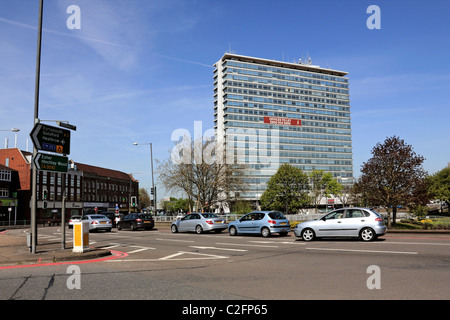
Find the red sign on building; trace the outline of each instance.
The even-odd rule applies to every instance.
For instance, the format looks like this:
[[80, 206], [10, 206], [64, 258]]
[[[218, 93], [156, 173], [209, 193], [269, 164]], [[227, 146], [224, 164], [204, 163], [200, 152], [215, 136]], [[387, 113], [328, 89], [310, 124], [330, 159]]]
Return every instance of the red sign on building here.
[[284, 118], [274, 117], [264, 117], [264, 123], [279, 125], [286, 125], [301, 126], [301, 120], [297, 119]]

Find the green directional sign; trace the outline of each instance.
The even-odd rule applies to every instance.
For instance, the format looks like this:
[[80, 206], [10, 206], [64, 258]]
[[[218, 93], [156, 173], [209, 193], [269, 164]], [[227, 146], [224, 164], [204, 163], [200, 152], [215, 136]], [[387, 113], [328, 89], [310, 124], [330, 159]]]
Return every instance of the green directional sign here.
[[54, 155], [41, 153], [38, 153], [35, 158], [34, 161], [37, 170], [49, 171], [56, 172], [67, 173], [68, 171], [68, 157]]

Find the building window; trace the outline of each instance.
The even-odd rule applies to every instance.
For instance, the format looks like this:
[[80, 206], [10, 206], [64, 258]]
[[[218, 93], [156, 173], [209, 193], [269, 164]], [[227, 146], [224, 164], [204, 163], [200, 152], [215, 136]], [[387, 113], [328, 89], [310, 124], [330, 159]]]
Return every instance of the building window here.
[[0, 188], [0, 198], [8, 198], [9, 196], [9, 189], [4, 188]]
[[4, 170], [0, 170], [0, 180], [3, 181], [11, 181], [11, 171]]

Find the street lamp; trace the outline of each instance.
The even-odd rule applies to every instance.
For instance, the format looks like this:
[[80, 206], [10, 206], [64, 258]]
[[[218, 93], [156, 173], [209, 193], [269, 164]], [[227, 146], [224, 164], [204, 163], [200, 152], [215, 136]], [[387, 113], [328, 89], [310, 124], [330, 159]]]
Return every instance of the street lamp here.
[[156, 217], [157, 209], [157, 200], [155, 187], [154, 182], [153, 163], [152, 147], [152, 143], [146, 143], [140, 144], [136, 142], [135, 142], [132, 144], [136, 146], [141, 145], [150, 145], [151, 164], [152, 185], [152, 186], [154, 201], [154, 207], [153, 205], [154, 211], [153, 213]]

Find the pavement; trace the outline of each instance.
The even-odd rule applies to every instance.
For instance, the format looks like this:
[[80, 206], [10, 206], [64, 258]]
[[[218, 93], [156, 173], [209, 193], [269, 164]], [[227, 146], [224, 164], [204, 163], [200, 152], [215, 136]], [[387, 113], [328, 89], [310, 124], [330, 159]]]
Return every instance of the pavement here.
[[[36, 248], [36, 253], [31, 253], [30, 249], [27, 245], [26, 237], [23, 232], [14, 229], [0, 229], [0, 269], [14, 266], [21, 267], [37, 266], [47, 264], [58, 264], [58, 263], [94, 260], [108, 256], [113, 257], [111, 251], [90, 246], [90, 250], [80, 253], [73, 252], [73, 244], [67, 242], [64, 250], [60, 241], [38, 241]], [[23, 231], [27, 229], [20, 229]]]

